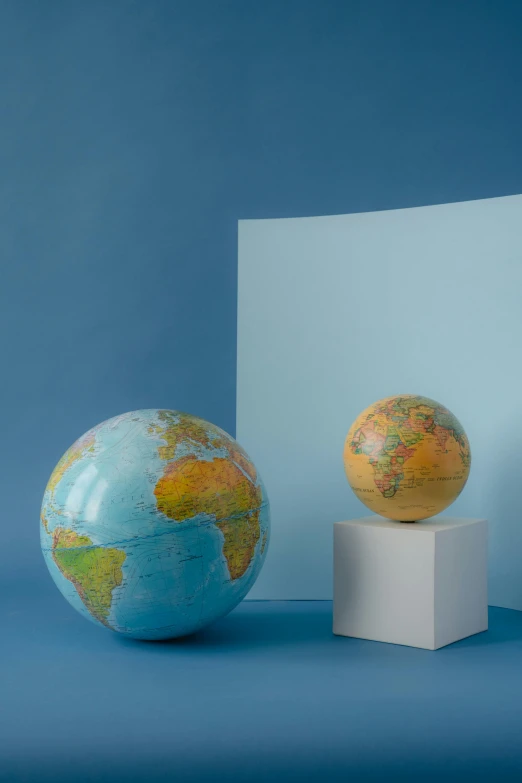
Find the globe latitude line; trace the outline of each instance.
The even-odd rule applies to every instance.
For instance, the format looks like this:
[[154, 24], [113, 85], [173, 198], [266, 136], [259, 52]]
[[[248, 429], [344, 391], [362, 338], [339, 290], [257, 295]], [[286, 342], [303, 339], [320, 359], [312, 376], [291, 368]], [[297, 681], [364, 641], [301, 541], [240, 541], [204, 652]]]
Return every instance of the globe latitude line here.
[[[154, 533], [142, 536], [135, 536], [131, 538], [118, 541], [74, 547], [42, 547], [42, 551], [51, 552], [66, 549], [70, 551], [74, 549], [86, 549], [102, 547], [113, 547], [122, 546], [138, 541], [148, 540], [167, 535], [171, 535], [177, 533], [180, 528], [173, 527], [171, 530], [166, 530], [159, 533]], [[218, 519], [209, 519], [202, 522], [194, 522], [195, 516], [191, 519], [181, 522], [168, 518], [169, 523], [181, 526], [184, 531], [193, 527], [197, 528], [212, 525], [218, 525], [218, 523], [231, 521], [260, 512], [270, 504], [265, 500], [259, 507], [253, 508], [248, 511]], [[61, 525], [52, 528], [54, 530]]]

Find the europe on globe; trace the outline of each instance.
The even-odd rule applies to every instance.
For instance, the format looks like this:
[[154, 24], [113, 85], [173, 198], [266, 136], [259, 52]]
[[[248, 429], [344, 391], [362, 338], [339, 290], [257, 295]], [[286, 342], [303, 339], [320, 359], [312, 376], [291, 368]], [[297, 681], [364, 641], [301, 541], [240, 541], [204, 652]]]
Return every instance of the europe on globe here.
[[468, 439], [460, 422], [447, 408], [432, 399], [415, 395], [402, 395], [385, 398], [371, 405], [356, 418], [347, 435], [344, 448], [344, 463], [347, 479], [356, 496], [372, 511], [389, 519], [405, 522], [413, 522], [430, 517], [441, 512], [455, 500], [461, 492], [469, 476], [471, 457]]
[[266, 555], [270, 529], [269, 505], [265, 487], [249, 456], [229, 434], [202, 419], [178, 411], [151, 409], [126, 413], [99, 424], [76, 441], [58, 462], [47, 484], [41, 510], [41, 543], [45, 560], [58, 589], [81, 614], [96, 623], [133, 638], [159, 640], [191, 634], [229, 612], [243, 599], [257, 578]]

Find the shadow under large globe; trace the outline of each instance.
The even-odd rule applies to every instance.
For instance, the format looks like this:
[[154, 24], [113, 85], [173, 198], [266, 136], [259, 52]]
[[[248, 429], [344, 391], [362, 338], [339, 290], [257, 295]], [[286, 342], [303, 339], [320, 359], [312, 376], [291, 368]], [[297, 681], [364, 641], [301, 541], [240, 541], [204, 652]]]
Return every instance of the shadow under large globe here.
[[244, 598], [256, 580], [265, 558], [270, 532], [269, 504], [264, 485], [248, 455], [231, 436], [212, 424], [191, 415], [175, 411], [150, 409], [127, 413], [107, 421], [88, 431], [65, 453], [53, 471], [45, 491], [41, 513], [41, 539], [43, 554], [53, 579], [67, 600], [89, 620], [136, 639], [160, 640], [191, 634], [229, 612]]

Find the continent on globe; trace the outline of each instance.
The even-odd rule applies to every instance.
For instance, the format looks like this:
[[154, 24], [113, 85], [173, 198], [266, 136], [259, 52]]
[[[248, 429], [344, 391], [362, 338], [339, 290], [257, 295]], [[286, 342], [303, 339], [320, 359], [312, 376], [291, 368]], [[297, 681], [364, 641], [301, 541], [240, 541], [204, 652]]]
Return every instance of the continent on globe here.
[[124, 552], [117, 549], [93, 546], [90, 537], [77, 535], [74, 531], [56, 527], [53, 536], [53, 557], [64, 576], [73, 583], [84, 603], [95, 619], [106, 625], [111, 605], [113, 589], [120, 585], [122, 580], [122, 565], [126, 556]]
[[462, 490], [469, 475], [471, 456], [468, 439], [459, 421], [448, 409], [431, 399], [416, 395], [402, 395], [386, 398], [375, 403], [360, 414], [352, 425], [346, 438], [344, 450], [344, 463], [348, 482], [359, 499], [374, 512], [390, 519], [407, 522], [421, 520], [441, 512], [456, 499]]
[[49, 480], [42, 504], [40, 528], [43, 554], [55, 583], [74, 607], [92, 621], [132, 637], [146, 639], [172, 638], [194, 632], [231, 610], [244, 597], [256, 579], [264, 561], [269, 535], [269, 505], [263, 483], [247, 454], [231, 436], [208, 422], [182, 412], [151, 409], [122, 414], [98, 425], [75, 442], [58, 463]]
[[94, 450], [95, 438], [95, 428], [76, 441], [65, 453], [60, 459], [53, 472], [48, 484], [47, 490], [53, 492], [69, 468], [73, 466], [75, 462], [83, 457], [90, 451]]
[[166, 442], [166, 446], [160, 447], [159, 452], [160, 457], [167, 461], [171, 459], [179, 445], [184, 441], [194, 444], [198, 444], [204, 448], [225, 449], [233, 461], [255, 482], [256, 478], [256, 469], [246, 453], [236, 441], [226, 433], [213, 425], [203, 420], [185, 413], [168, 411], [158, 411], [158, 417], [164, 426], [164, 429], [158, 428]]
[[171, 519], [181, 522], [201, 514], [212, 515], [224, 536], [223, 552], [228, 564], [229, 571], [232, 579], [240, 578], [248, 568], [260, 536], [259, 511], [262, 501], [262, 493], [260, 487], [253, 484], [240, 467], [233, 462], [224, 458], [217, 458], [211, 461], [206, 461], [192, 457], [186, 457], [168, 464], [162, 477], [156, 485], [154, 492], [156, 496], [158, 509]]

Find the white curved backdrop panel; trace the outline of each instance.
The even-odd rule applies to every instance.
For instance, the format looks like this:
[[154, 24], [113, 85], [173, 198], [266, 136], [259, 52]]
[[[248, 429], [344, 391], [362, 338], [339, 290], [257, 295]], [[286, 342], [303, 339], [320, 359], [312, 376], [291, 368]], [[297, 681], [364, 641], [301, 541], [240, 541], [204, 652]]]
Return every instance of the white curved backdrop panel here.
[[272, 505], [272, 538], [265, 568], [249, 597], [276, 599], [324, 599], [332, 596], [332, 522], [368, 513], [351, 492], [344, 476], [342, 452], [345, 435], [354, 417], [371, 402], [394, 393], [420, 393], [442, 402], [461, 420], [471, 441], [472, 473], [463, 493], [448, 514], [490, 518], [490, 604], [522, 609], [522, 196], [509, 197], [391, 211], [315, 218], [239, 221], [237, 438], [253, 458], [265, 482]]

